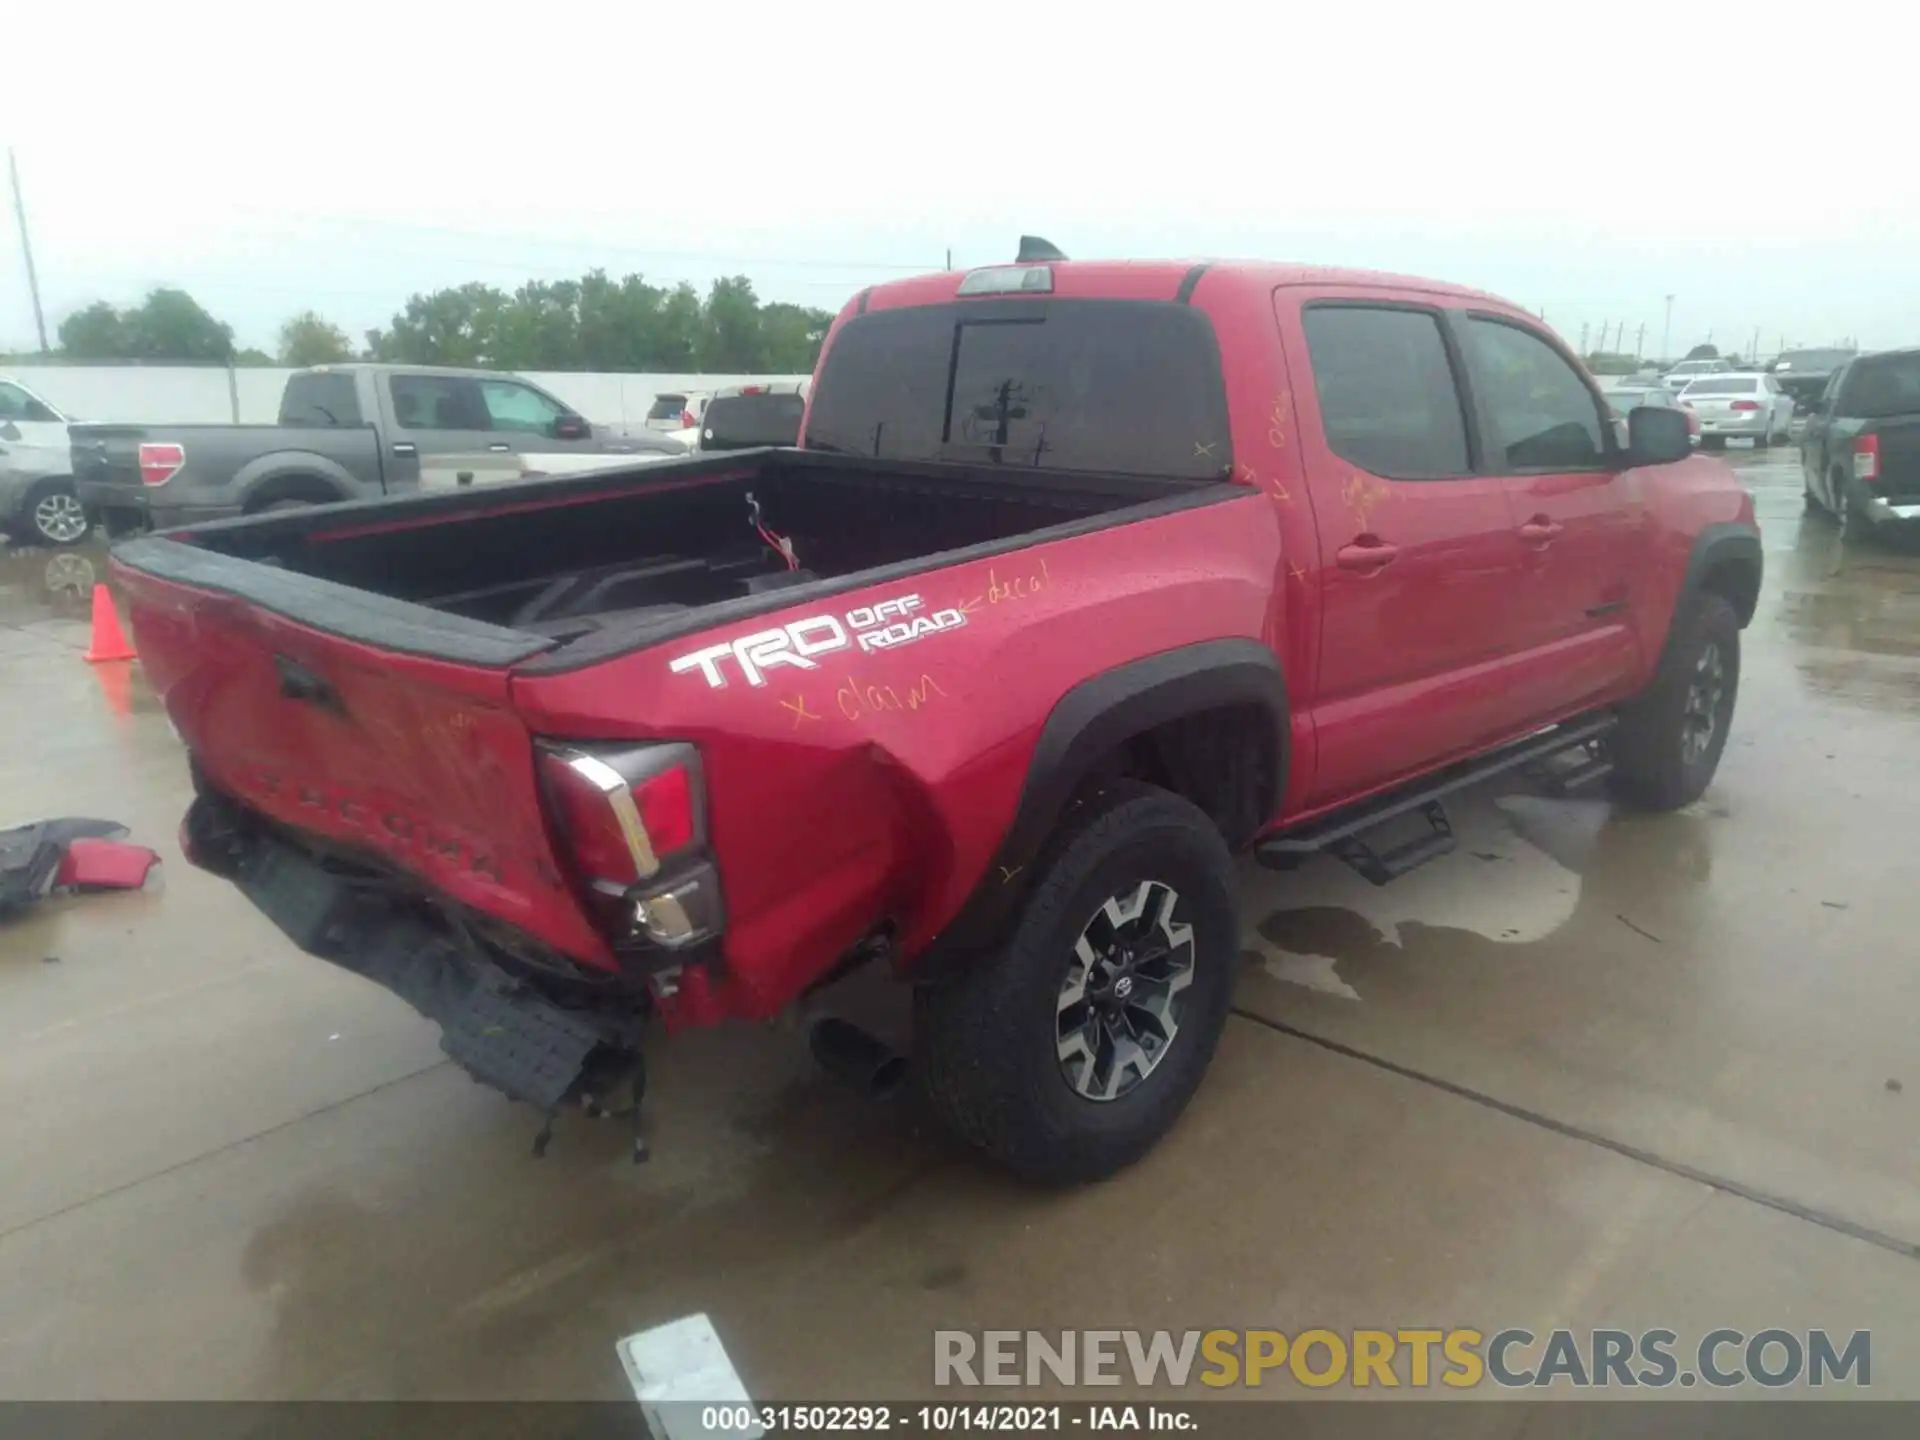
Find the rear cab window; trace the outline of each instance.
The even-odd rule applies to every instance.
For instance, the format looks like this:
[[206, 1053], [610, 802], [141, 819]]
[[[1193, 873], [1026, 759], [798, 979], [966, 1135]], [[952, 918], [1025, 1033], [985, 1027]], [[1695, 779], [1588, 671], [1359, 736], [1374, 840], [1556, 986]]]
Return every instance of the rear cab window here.
[[718, 395], [706, 407], [701, 433], [701, 448], [715, 450], [752, 448], [770, 446], [790, 447], [797, 444], [806, 402], [804, 397], [795, 392]]
[[306, 427], [357, 426], [363, 423], [355, 382], [352, 375], [341, 373], [295, 374], [288, 377], [284, 387], [278, 421], [281, 426]]
[[1302, 316], [1324, 431], [1334, 454], [1374, 474], [1397, 480], [1460, 477], [1471, 472], [1465, 417], [1437, 314], [1424, 309], [1329, 302], [1307, 305]]
[[834, 337], [816, 383], [805, 441], [808, 448], [900, 460], [931, 460], [1198, 480], [1219, 480], [1231, 473], [1232, 457], [1219, 349], [1209, 318], [1193, 306], [1161, 301], [1051, 299], [969, 301], [868, 312], [845, 321]]
[[1883, 418], [1920, 412], [1920, 351], [1864, 357], [1854, 362], [1845, 373], [1837, 400], [1837, 409], [1844, 415], [1860, 418]]
[[684, 394], [662, 394], [656, 396], [646, 416], [647, 420], [678, 420], [686, 410], [687, 398]]

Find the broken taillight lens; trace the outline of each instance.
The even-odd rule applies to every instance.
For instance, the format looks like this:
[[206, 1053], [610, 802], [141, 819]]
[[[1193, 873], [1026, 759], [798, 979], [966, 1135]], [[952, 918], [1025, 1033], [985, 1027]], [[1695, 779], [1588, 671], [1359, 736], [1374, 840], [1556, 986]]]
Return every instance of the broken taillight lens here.
[[1856, 479], [1872, 483], [1878, 479], [1880, 454], [1879, 435], [1868, 434], [1855, 438], [1851, 448], [1853, 474]]
[[705, 847], [704, 790], [697, 751], [690, 745], [585, 745], [541, 744], [538, 763], [558, 851], [591, 899], [598, 918], [617, 940], [640, 935], [672, 950], [716, 935], [722, 922], [718, 875]]

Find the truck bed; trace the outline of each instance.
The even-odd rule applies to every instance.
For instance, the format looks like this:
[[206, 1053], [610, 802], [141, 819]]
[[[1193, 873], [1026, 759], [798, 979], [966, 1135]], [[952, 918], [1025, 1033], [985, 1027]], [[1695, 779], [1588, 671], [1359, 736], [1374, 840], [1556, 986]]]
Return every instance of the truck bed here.
[[[568, 668], [687, 632], [946, 563], [1212, 499], [1242, 488], [1214, 483], [987, 467], [921, 466], [788, 449], [663, 462], [565, 480], [330, 507], [190, 528], [121, 546], [115, 557], [132, 571], [234, 596], [328, 633], [399, 652], [467, 664], [508, 667], [544, 654]], [[755, 503], [762, 526], [792, 542], [798, 568], [791, 568], [754, 528]]]

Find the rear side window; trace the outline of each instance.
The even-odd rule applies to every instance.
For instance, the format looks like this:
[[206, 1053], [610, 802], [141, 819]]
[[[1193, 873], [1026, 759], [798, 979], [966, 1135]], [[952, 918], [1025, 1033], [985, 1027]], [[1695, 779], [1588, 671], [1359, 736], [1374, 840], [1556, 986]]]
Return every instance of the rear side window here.
[[1756, 379], [1749, 377], [1732, 378], [1711, 378], [1694, 381], [1686, 389], [1687, 396], [1724, 395], [1749, 395], [1755, 392], [1760, 384]]
[[1836, 409], [1845, 415], [1863, 418], [1878, 418], [1920, 412], [1920, 351], [1862, 359], [1854, 363], [1845, 374]]
[[1217, 479], [1229, 472], [1232, 460], [1218, 344], [1205, 313], [1177, 303], [1062, 299], [962, 303], [879, 311], [852, 318], [837, 331], [816, 385], [806, 441], [809, 447], [893, 459], [926, 459], [1178, 478]]
[[292, 374], [285, 383], [279, 416], [280, 425], [303, 427], [358, 426], [362, 421], [355, 384], [352, 375], [336, 373]]
[[715, 397], [706, 408], [701, 433], [701, 448], [713, 450], [739, 449], [770, 446], [792, 447], [798, 443], [799, 431], [805, 408], [805, 399], [796, 392]]
[[457, 376], [394, 375], [388, 381], [398, 426], [411, 430], [487, 430], [492, 428], [488, 412], [481, 400], [479, 388], [473, 381]]
[[1392, 478], [1444, 478], [1470, 471], [1464, 414], [1437, 317], [1423, 310], [1337, 306], [1309, 306], [1302, 316], [1328, 445], [1342, 458], [1371, 472]]
[[1605, 453], [1601, 415], [1592, 392], [1570, 362], [1542, 337], [1513, 323], [1475, 316], [1466, 325], [1469, 362], [1490, 428], [1489, 450], [1511, 470], [1579, 469], [1599, 465]]

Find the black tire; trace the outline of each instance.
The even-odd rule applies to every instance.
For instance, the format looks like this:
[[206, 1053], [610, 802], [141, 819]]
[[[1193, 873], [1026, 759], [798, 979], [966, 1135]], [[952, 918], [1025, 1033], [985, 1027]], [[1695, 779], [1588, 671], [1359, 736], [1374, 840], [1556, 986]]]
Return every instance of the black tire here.
[[[1740, 658], [1740, 629], [1737, 615], [1726, 597], [1709, 592], [1695, 595], [1676, 615], [1657, 670], [1648, 687], [1622, 707], [1612, 742], [1614, 792], [1637, 808], [1660, 811], [1677, 809], [1698, 799], [1712, 780], [1725, 747], [1738, 689]], [[1713, 724], [1703, 743], [1699, 739], [1702, 719], [1710, 717]], [[1709, 691], [1717, 683], [1718, 695]]]
[[21, 503], [12, 531], [17, 540], [27, 544], [62, 548], [80, 544], [93, 532], [94, 520], [81, 505], [70, 480], [57, 477], [41, 481], [30, 490]]
[[[1041, 863], [1007, 940], [957, 977], [916, 992], [913, 1069], [933, 1110], [954, 1133], [1027, 1180], [1068, 1185], [1104, 1178], [1141, 1158], [1177, 1121], [1210, 1063], [1228, 1012], [1239, 947], [1236, 880], [1230, 852], [1212, 821], [1188, 800], [1141, 782], [1119, 779], [1079, 798]], [[1082, 1094], [1061, 1055], [1063, 1029], [1086, 1036], [1071, 1017], [1092, 1014], [1094, 999], [1063, 1005], [1082, 936], [1109, 936], [1106, 902], [1136, 900], [1150, 910], [1170, 890], [1177, 901], [1164, 920], [1171, 952], [1188, 956], [1190, 982], [1166, 1002], [1176, 1027], [1150, 1066], [1109, 1099]], [[1091, 1054], [1078, 1072], [1078, 1083], [1102, 1089], [1101, 1077], [1126, 1073], [1115, 1064], [1102, 1071]], [[1089, 998], [1102, 990], [1094, 976], [1081, 981]], [[1173, 942], [1183, 927], [1191, 927], [1191, 942]], [[1105, 996], [1127, 995], [1115, 980]]]
[[1752, 447], [1756, 452], [1768, 450], [1773, 443], [1772, 436], [1765, 434], [1753, 436]]
[[275, 513], [310, 508], [319, 502], [298, 498], [289, 498], [271, 502], [259, 507], [255, 513]]
[[1725, 436], [1700, 436], [1700, 449], [1715, 452], [1725, 451]]

